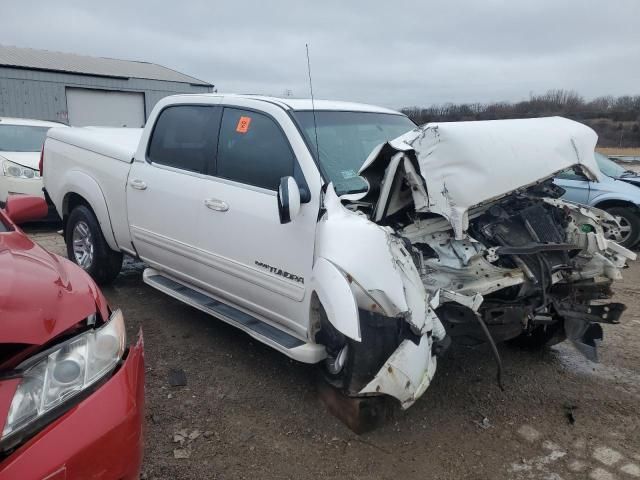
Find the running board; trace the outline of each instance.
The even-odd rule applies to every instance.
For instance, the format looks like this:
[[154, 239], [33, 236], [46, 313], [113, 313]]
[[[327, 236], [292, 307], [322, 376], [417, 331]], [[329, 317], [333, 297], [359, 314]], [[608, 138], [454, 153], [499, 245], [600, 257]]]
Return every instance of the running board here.
[[256, 339], [272, 347], [293, 359], [306, 363], [317, 363], [326, 357], [324, 346], [308, 343], [288, 333], [245, 312], [217, 300], [203, 292], [165, 275], [152, 268], [146, 268], [143, 274], [143, 281], [150, 286], [165, 293], [178, 300], [224, 321], [244, 331]]

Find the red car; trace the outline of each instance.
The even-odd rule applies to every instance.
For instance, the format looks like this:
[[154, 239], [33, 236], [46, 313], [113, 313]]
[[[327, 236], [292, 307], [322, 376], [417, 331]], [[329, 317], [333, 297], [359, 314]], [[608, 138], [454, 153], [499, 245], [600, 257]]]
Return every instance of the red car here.
[[144, 382], [143, 342], [140, 334], [135, 346], [127, 346], [123, 314], [118, 310], [112, 311], [94, 281], [81, 269], [69, 261], [46, 251], [30, 240], [15, 224], [37, 219], [48, 214], [45, 200], [37, 197], [17, 195], [9, 197], [4, 211], [0, 210], [0, 420], [0, 480], [62, 479], [139, 479], [143, 448]]

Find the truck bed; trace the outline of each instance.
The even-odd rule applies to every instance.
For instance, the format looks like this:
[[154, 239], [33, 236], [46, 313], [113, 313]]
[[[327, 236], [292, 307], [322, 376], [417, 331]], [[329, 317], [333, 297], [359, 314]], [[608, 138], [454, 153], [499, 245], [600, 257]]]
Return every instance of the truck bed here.
[[138, 146], [142, 133], [143, 129], [139, 128], [114, 128], [92, 127], [85, 127], [83, 128], [56, 128], [49, 130], [48, 137], [53, 139], [115, 159], [130, 163]]
[[127, 220], [126, 195], [126, 184], [130, 167], [137, 149], [143, 130], [130, 128], [113, 128], [85, 127], [83, 128], [54, 128], [49, 130], [44, 149], [44, 185], [61, 217], [68, 214], [68, 193], [77, 194], [90, 204], [102, 228], [105, 239], [112, 250], [133, 251]]

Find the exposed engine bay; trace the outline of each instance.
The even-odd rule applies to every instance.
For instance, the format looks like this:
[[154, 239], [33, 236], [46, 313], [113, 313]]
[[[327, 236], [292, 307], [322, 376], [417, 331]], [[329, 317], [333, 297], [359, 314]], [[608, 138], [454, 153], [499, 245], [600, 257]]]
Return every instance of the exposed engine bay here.
[[[621, 247], [600, 251], [596, 245], [605, 243], [601, 223], [616, 229], [616, 220], [601, 212], [585, 215], [580, 208], [555, 199], [564, 193], [549, 180], [541, 184], [516, 193], [471, 213], [468, 238], [456, 241], [451, 230], [435, 231], [428, 219], [417, 219], [407, 226], [395, 226], [401, 236], [409, 241], [425, 287], [430, 294], [445, 296], [435, 310], [451, 337], [462, 343], [471, 344], [487, 341], [487, 336], [476, 316], [485, 324], [493, 341], [498, 342], [520, 337], [525, 344], [551, 344], [563, 340], [565, 335], [591, 360], [597, 360], [595, 340], [603, 339], [599, 322], [617, 323], [624, 308], [623, 304], [596, 302], [610, 298], [612, 280], [620, 278], [619, 268], [623, 267], [629, 254]], [[483, 300], [478, 307], [460, 299], [459, 295], [468, 296], [482, 295]]]

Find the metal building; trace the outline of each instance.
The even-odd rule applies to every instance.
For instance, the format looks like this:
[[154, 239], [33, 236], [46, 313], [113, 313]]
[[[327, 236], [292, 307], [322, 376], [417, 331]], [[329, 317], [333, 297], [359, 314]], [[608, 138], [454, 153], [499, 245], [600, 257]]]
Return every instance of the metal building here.
[[213, 85], [163, 66], [152, 63], [95, 57], [0, 45], [0, 116], [41, 119], [61, 122], [76, 126], [95, 125], [141, 127], [154, 106], [162, 97], [178, 93], [204, 93], [213, 91]]

